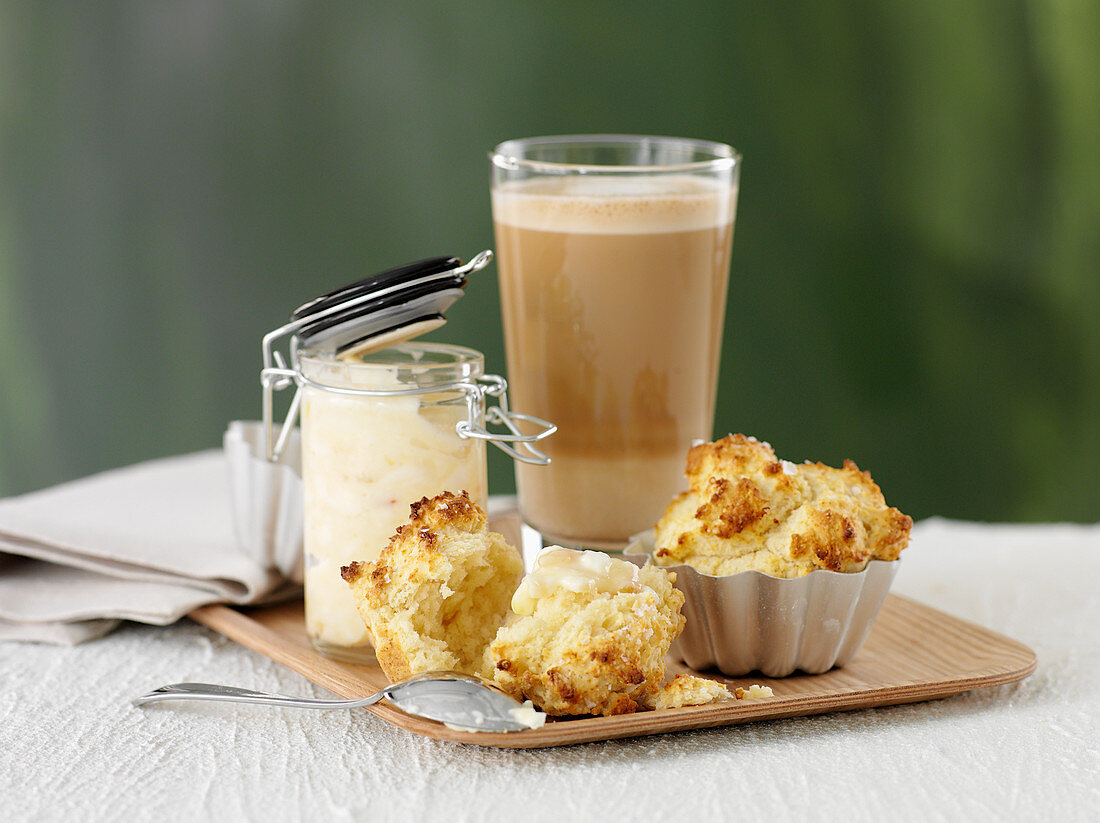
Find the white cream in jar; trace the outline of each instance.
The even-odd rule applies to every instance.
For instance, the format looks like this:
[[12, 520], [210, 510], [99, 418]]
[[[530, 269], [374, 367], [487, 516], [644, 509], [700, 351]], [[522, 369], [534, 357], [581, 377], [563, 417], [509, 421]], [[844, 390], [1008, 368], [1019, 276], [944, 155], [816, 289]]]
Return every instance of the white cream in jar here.
[[375, 560], [399, 525], [408, 520], [410, 503], [448, 491], [468, 491], [472, 501], [485, 508], [487, 501], [485, 441], [458, 436], [456, 426], [463, 420], [483, 425], [484, 398], [468, 390], [484, 372], [482, 354], [464, 347], [416, 342], [403, 344], [353, 358], [300, 354], [298, 366], [303, 379], [301, 415], [305, 522], [304, 531], [306, 628], [312, 644], [326, 654], [351, 660], [370, 659], [369, 636], [339, 569], [353, 561]]

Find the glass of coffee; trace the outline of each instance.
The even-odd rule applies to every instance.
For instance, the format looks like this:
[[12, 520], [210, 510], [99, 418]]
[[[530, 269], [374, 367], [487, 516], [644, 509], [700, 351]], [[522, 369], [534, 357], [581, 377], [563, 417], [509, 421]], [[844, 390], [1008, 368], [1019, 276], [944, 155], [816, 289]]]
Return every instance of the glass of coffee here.
[[526, 528], [525, 551], [537, 543], [619, 550], [632, 535], [651, 527], [684, 484], [684, 458], [693, 440], [711, 438], [741, 157], [728, 145], [688, 139], [622, 135], [534, 137], [502, 143], [491, 153], [492, 197], [509, 381], [516, 406], [559, 425], [557, 433], [543, 442], [553, 462], [545, 467], [516, 466], [519, 509]]

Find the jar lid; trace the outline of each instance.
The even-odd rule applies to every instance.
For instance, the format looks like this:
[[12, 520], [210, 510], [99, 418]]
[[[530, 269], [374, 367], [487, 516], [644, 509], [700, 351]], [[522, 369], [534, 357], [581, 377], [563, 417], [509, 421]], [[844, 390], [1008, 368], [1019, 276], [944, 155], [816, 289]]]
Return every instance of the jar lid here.
[[[313, 299], [295, 310], [289, 323], [264, 335], [261, 380], [263, 388], [263, 417], [268, 461], [279, 461], [299, 414], [303, 385], [309, 383], [340, 393], [385, 396], [423, 393], [435, 390], [440, 381], [464, 392], [471, 415], [455, 427], [458, 436], [491, 442], [519, 461], [540, 465], [548, 464], [550, 458], [533, 445], [556, 431], [554, 423], [507, 410], [507, 382], [499, 376], [482, 374], [483, 360], [479, 351], [432, 343], [388, 348], [444, 324], [443, 312], [462, 295], [468, 273], [483, 269], [493, 258], [491, 250], [483, 250], [466, 264], [454, 257], [431, 258], [378, 273]], [[324, 370], [336, 365], [347, 380], [355, 373], [383, 363], [389, 370], [398, 367], [415, 385], [398, 388], [367, 387], [330, 379]], [[274, 429], [273, 394], [297, 383], [298, 387], [276, 438]], [[485, 411], [485, 422], [503, 425], [509, 433], [491, 433], [478, 421], [475, 411], [488, 395], [499, 399], [499, 404]], [[291, 341], [289, 365], [277, 347], [279, 340]], [[518, 421], [538, 428], [534, 434], [521, 432]], [[386, 347], [378, 362], [363, 355]], [[312, 374], [314, 365], [323, 373]]]
[[491, 251], [483, 251], [466, 264], [456, 257], [434, 257], [386, 270], [341, 287], [305, 303], [293, 312], [290, 319], [301, 347], [308, 350], [350, 356], [391, 345], [427, 332], [445, 323], [444, 312], [462, 296], [468, 274], [486, 266], [492, 257]]

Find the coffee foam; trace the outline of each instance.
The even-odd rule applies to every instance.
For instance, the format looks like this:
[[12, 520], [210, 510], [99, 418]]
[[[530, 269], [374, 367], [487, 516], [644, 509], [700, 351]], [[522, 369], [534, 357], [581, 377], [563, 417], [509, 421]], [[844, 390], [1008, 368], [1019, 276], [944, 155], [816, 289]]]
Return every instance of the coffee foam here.
[[496, 222], [520, 228], [563, 233], [613, 234], [647, 234], [711, 229], [732, 223], [737, 191], [709, 180], [685, 176], [657, 176], [601, 177], [568, 176], [560, 178], [540, 178], [501, 184], [492, 191], [493, 216]]

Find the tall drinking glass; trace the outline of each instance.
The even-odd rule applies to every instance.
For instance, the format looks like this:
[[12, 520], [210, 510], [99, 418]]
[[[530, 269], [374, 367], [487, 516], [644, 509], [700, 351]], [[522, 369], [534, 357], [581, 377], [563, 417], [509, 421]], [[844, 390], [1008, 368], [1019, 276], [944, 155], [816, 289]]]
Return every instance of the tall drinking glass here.
[[516, 466], [520, 516], [544, 543], [620, 550], [631, 535], [651, 527], [683, 484], [684, 459], [693, 439], [711, 439], [737, 192], [740, 157], [727, 145], [687, 139], [620, 135], [593, 135], [533, 138], [503, 142], [491, 154], [492, 198], [509, 382], [516, 406], [559, 425], [557, 433], [543, 442], [553, 462], [545, 467]]

